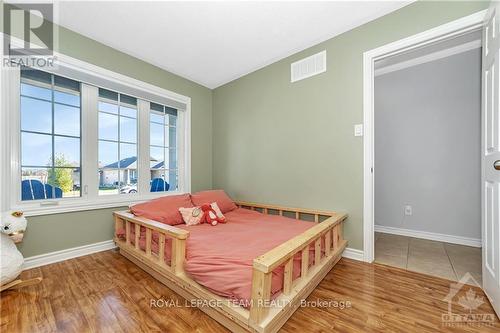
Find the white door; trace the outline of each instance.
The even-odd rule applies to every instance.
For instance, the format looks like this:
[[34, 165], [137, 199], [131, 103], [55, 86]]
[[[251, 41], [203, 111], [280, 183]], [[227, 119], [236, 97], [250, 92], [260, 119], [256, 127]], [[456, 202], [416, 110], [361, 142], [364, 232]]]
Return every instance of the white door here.
[[500, 200], [500, 104], [499, 74], [500, 70], [499, 54], [500, 44], [499, 38], [500, 4], [493, 1], [491, 7], [486, 16], [483, 31], [482, 77], [483, 81], [482, 94], [482, 178], [483, 201], [482, 214], [482, 237], [483, 241], [482, 260], [483, 288], [498, 315], [500, 316]]

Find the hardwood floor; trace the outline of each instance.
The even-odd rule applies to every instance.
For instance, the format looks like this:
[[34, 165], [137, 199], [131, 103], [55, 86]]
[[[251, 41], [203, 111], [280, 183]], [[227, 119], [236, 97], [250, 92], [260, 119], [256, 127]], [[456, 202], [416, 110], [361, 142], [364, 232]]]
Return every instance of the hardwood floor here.
[[[184, 300], [123, 257], [116, 251], [112, 250], [22, 272], [23, 277], [43, 276], [42, 284], [15, 291], [8, 291], [1, 294], [1, 332], [227, 332], [225, 328], [196, 308], [187, 306]], [[476, 294], [474, 300], [483, 297], [484, 302], [476, 309], [471, 309], [471, 314], [489, 314], [494, 320], [492, 326], [466, 324], [454, 327], [443, 326], [442, 317], [448, 310], [448, 303], [442, 299], [450, 292], [450, 281], [386, 266], [368, 264], [346, 259], [342, 259], [320, 284], [307, 300], [311, 302], [324, 301], [323, 307], [300, 307], [281, 330], [284, 332], [499, 332], [500, 324], [484, 295], [480, 289], [470, 286], [464, 286], [453, 299], [452, 308], [453, 313], [468, 314], [462, 305], [466, 299], [466, 292], [472, 289]], [[350, 302], [351, 306], [343, 308], [335, 307], [334, 301]], [[481, 302], [472, 302], [470, 308]], [[151, 306], [151, 302], [156, 302], [157, 307]]]

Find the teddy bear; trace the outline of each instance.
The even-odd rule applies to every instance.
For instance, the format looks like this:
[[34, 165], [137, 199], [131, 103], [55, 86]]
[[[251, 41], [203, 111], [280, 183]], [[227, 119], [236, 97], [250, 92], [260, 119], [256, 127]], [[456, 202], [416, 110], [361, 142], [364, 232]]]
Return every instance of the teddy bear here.
[[22, 212], [17, 211], [13, 212], [7, 212], [0, 214], [0, 291], [10, 288], [16, 287], [20, 287], [40, 282], [42, 278], [37, 278], [26, 280], [15, 280], [19, 275], [21, 273], [24, 260], [23, 256], [17, 248], [15, 244], [21, 241], [27, 225], [27, 221]]
[[219, 223], [226, 223], [226, 219], [225, 218], [220, 211], [218, 212], [215, 210], [213, 205], [208, 204], [204, 204], [200, 207], [204, 215], [203, 216], [200, 223], [204, 223], [205, 222], [212, 225], [212, 226], [216, 226]]

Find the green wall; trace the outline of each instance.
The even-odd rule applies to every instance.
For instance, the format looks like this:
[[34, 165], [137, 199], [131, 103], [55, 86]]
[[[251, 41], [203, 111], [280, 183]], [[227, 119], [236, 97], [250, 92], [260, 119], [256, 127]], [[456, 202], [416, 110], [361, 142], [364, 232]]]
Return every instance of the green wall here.
[[[377, 20], [343, 34], [234, 81], [213, 91], [66, 29], [60, 29], [60, 52], [68, 55], [187, 96], [192, 97], [192, 191], [224, 187], [234, 198], [270, 203], [316, 208], [346, 210], [351, 215], [345, 229], [352, 248], [362, 249], [362, 138], [353, 136], [353, 125], [362, 122], [362, 55], [364, 51], [419, 32], [483, 9], [488, 5], [484, 2], [418, 2]], [[111, 213], [116, 208], [30, 217], [27, 231], [20, 249], [26, 257], [111, 239], [113, 231]], [[289, 82], [289, 63], [324, 49], [328, 52], [328, 69], [326, 73], [293, 84]]]
[[[207, 88], [118, 51], [67, 29], [59, 28], [59, 52], [67, 55], [134, 78], [183, 95], [191, 97], [192, 155], [192, 191], [212, 188], [212, 91]], [[112, 213], [116, 208], [32, 217], [28, 217], [28, 227], [24, 239], [19, 248], [25, 257], [51, 252], [111, 239], [113, 234]]]
[[[351, 215], [345, 227], [345, 236], [350, 242], [350, 248], [363, 249], [362, 219], [363, 215], [363, 137], [353, 137], [353, 124], [363, 123], [363, 63], [363, 52], [402, 38], [415, 34], [486, 8], [489, 2], [470, 2], [418, 2], [275, 63], [214, 90], [213, 181], [214, 188], [225, 188], [234, 198], [252, 201], [322, 209], [346, 210]], [[325, 49], [327, 50], [327, 72], [295, 83], [290, 83], [290, 63]]]
[[28, 217], [28, 226], [22, 243], [18, 244], [19, 249], [25, 257], [28, 257], [41, 254], [80, 246], [113, 239], [113, 230], [114, 226], [112, 216], [112, 211], [123, 209], [125, 207], [117, 208], [93, 210], [40, 216], [32, 217]]

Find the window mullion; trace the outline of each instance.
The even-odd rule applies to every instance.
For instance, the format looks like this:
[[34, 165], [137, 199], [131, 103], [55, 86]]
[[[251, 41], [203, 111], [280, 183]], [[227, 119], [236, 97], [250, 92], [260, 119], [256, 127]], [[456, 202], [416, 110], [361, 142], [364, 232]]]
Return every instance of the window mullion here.
[[8, 112], [2, 112], [4, 117], [1, 122], [3, 135], [2, 139], [3, 143], [3, 150], [2, 161], [10, 161], [10, 164], [6, 164], [4, 169], [2, 166], [2, 188], [3, 194], [9, 194], [2, 196], [2, 211], [8, 210], [13, 206], [17, 205], [21, 200], [21, 189], [19, 185], [21, 182], [21, 167], [20, 132], [21, 128], [20, 123], [20, 71], [18, 67], [15, 69], [5, 70], [2, 74], [2, 101], [6, 107], [2, 103], [2, 109]]
[[[54, 125], [55, 120], [54, 113], [55, 113], [54, 98], [54, 76], [52, 73], [51, 78], [51, 123], [52, 121], [51, 130], [51, 142], [52, 148], [51, 146], [52, 151], [51, 160], [52, 158], [51, 173], [54, 178], [55, 176], [55, 123]], [[51, 198], [55, 198], [55, 189], [56, 185], [54, 179], [47, 179], [47, 183], [53, 186], [51, 188], [52, 193], [51, 194]]]
[[118, 149], [118, 193], [120, 194], [122, 188], [124, 184], [123, 183], [123, 176], [124, 176], [121, 163], [120, 163], [122, 159], [121, 146], [121, 124], [120, 99], [121, 95], [122, 94], [118, 93], [118, 103], [117, 101], [118, 108], [117, 112], [118, 116], [117, 118], [118, 122], [117, 126], [118, 134], [118, 139], [117, 137], [118, 143], [117, 147]]
[[138, 170], [138, 194], [147, 194], [150, 190], [150, 181], [151, 177], [150, 172], [150, 139], [149, 106], [149, 102], [138, 99], [137, 105], [138, 111], [138, 141], [137, 148], [138, 158], [137, 162]]
[[82, 185], [81, 190], [82, 196], [90, 200], [95, 200], [98, 196], [99, 187], [98, 178], [95, 171], [98, 170], [98, 108], [98, 88], [93, 86], [82, 83], [81, 85], [82, 131], [82, 153], [81, 151], [82, 161], [81, 165], [82, 171]]
[[[167, 190], [171, 190], [170, 186], [172, 186], [170, 178], [169, 179], [167, 164], [170, 165], [170, 159], [168, 164], [167, 162], [168, 157], [167, 153], [168, 151], [167, 142], [168, 136], [169, 138], [168, 114], [165, 113], [165, 106], [163, 106], [164, 115], [163, 116], [163, 176], [164, 180], [166, 183], [168, 178], [169, 189]], [[166, 189], [166, 184], [165, 187]]]
[[187, 178], [185, 174], [186, 168], [184, 151], [185, 145], [185, 122], [186, 112], [179, 112], [177, 120], [176, 137], [177, 144], [176, 148], [177, 160], [177, 167], [176, 165], [177, 173], [177, 185], [180, 192], [190, 192], [190, 184], [187, 184]]

